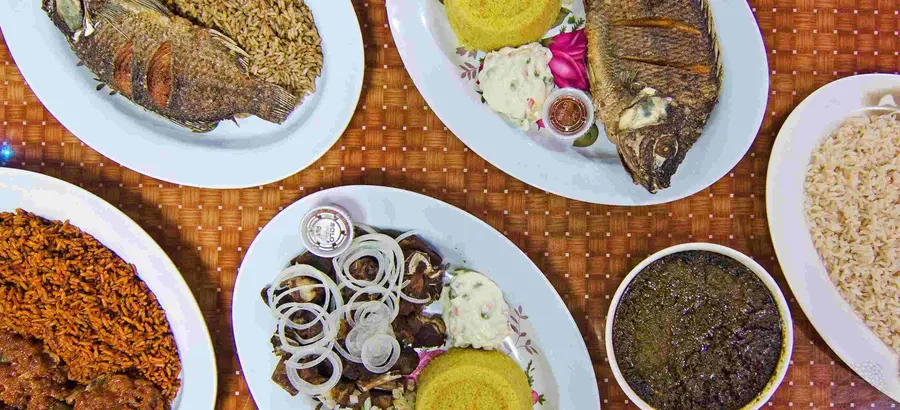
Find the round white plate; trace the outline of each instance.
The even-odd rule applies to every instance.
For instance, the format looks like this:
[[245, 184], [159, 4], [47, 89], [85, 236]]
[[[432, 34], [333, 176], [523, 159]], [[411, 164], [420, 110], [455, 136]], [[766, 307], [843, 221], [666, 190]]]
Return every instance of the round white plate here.
[[276, 325], [270, 310], [260, 297], [260, 293], [291, 260], [304, 251], [299, 231], [300, 221], [312, 207], [336, 203], [349, 211], [352, 220], [383, 229], [416, 230], [451, 264], [461, 264], [485, 273], [501, 287], [512, 309], [513, 322], [519, 324], [520, 335], [512, 337], [515, 346], [509, 354], [524, 368], [532, 363], [533, 389], [544, 396], [545, 403], [535, 409], [600, 409], [599, 396], [591, 361], [581, 335], [564, 303], [541, 271], [511, 242], [484, 222], [457, 208], [429, 197], [399, 189], [371, 186], [347, 186], [322, 191], [303, 198], [280, 213], [267, 224], [250, 246], [240, 268], [235, 285], [232, 310], [235, 341], [243, 372], [257, 406], [262, 410], [298, 408], [312, 410], [316, 403], [304, 394], [293, 397], [269, 380], [277, 363], [270, 340]]
[[[559, 195], [590, 202], [614, 205], [643, 205], [663, 203], [689, 196], [709, 186], [730, 171], [748, 150], [761, 124], [767, 100], [768, 85], [768, 68], [764, 47], [758, 26], [747, 2], [736, 0], [711, 0], [725, 73], [720, 98], [700, 139], [689, 152], [672, 180], [671, 187], [653, 195], [634, 183], [621, 164], [613, 144], [601, 133], [597, 143], [587, 149], [575, 149], [539, 136], [530, 136], [517, 129], [481, 102], [469, 78], [461, 78], [461, 65], [479, 64], [466, 53], [457, 54], [458, 41], [447, 20], [443, 5], [437, 0], [387, 0], [387, 10], [394, 39], [406, 68], [428, 104], [453, 133], [477, 153], [505, 172], [527, 183]], [[582, 0], [575, 0], [572, 10], [583, 15]]]
[[0, 26], [11, 53], [28, 84], [47, 109], [74, 135], [105, 156], [137, 172], [177, 184], [211, 188], [237, 188], [262, 185], [287, 177], [306, 167], [326, 152], [339, 137], [351, 119], [360, 95], [364, 68], [363, 46], [357, 17], [350, 1], [310, 0], [306, 2], [313, 14], [321, 39], [323, 55], [323, 69], [314, 92], [279, 126], [254, 117], [238, 120], [239, 125], [225, 120], [212, 132], [203, 134], [193, 133], [137, 106], [121, 96], [108, 96], [108, 87], [97, 93], [93, 74], [84, 67], [76, 67], [77, 59], [63, 36], [40, 7], [40, 0], [11, 0], [0, 14]]
[[817, 253], [807, 225], [804, 210], [806, 173], [812, 153], [821, 141], [837, 129], [842, 121], [862, 108], [874, 106], [883, 95], [892, 92], [895, 98], [900, 87], [900, 75], [871, 74], [850, 77], [835, 81], [814, 92], [795, 108], [783, 125], [774, 144], [768, 168], [766, 197], [770, 233], [777, 256], [794, 296], [811, 322], [831, 349], [858, 374], [872, 385], [895, 400], [900, 400], [900, 355], [894, 352], [875, 335], [855, 313], [830, 280], [826, 269]]
[[135, 266], [138, 275], [153, 293], [166, 313], [178, 350], [182, 367], [182, 387], [175, 400], [173, 410], [213, 409], [216, 401], [217, 383], [217, 372], [213, 349], [205, 321], [191, 292], [178, 270], [166, 254], [144, 230], [121, 211], [91, 193], [69, 183], [44, 175], [11, 168], [0, 168], [0, 211], [14, 212], [17, 207], [45, 218], [55, 220], [67, 220], [102, 243], [127, 262]]

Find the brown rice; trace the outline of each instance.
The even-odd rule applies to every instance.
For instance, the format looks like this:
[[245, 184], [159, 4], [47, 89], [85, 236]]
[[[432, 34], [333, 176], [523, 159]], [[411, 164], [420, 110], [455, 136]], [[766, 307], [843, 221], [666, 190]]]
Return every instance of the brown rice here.
[[48, 351], [66, 363], [67, 376], [78, 383], [87, 384], [101, 376], [116, 373], [129, 373], [143, 376], [159, 388], [168, 399], [173, 399], [179, 388], [181, 367], [174, 339], [164, 312], [143, 281], [136, 276], [136, 270], [95, 239], [67, 222], [49, 221], [22, 210], [15, 213], [0, 212], [0, 329], [42, 340]]
[[180, 15], [207, 27], [220, 31], [236, 41], [249, 55], [249, 73], [261, 79], [283, 86], [299, 97], [315, 91], [315, 79], [320, 75], [322, 67], [322, 53], [319, 35], [311, 12], [303, 0], [166, 0], [166, 5]]
[[900, 121], [891, 114], [875, 118], [857, 117], [846, 120], [836, 132], [825, 139], [813, 154], [806, 178], [806, 215], [816, 249], [827, 267], [830, 277], [842, 295], [871, 329], [893, 350], [900, 353]]

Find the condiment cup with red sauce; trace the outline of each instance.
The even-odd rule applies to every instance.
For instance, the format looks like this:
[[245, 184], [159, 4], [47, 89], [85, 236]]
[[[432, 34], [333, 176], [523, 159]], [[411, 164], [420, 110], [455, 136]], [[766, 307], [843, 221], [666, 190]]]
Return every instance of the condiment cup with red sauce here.
[[553, 91], [546, 100], [542, 108], [542, 120], [548, 131], [556, 138], [567, 141], [575, 140], [585, 134], [594, 123], [594, 108], [591, 98], [584, 92], [575, 88], [567, 87]]

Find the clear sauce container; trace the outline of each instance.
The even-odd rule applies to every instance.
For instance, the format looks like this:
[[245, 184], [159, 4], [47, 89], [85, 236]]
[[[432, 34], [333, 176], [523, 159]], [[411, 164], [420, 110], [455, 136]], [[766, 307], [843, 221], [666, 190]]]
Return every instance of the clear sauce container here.
[[589, 130], [594, 121], [594, 108], [590, 97], [582, 91], [574, 88], [562, 88], [554, 91], [549, 95], [542, 108], [542, 120], [548, 131], [556, 138], [569, 141], [579, 138]]
[[346, 251], [350, 246], [353, 236], [353, 225], [348, 213], [341, 207], [334, 205], [315, 207], [303, 217], [300, 228], [303, 243], [310, 252], [321, 257], [334, 257]]

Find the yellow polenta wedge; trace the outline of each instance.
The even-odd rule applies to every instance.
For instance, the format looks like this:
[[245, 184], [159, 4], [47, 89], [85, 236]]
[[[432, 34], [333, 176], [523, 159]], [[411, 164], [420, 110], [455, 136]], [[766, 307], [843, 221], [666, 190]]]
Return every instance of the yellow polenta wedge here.
[[540, 40], [546, 33], [556, 18], [561, 7], [561, 0], [445, 0], [444, 4], [449, 21], [459, 40], [468, 49], [491, 51], [507, 46], [513, 47]]
[[416, 410], [529, 410], [533, 408], [532, 393], [525, 374], [516, 362], [501, 352], [467, 348], [463, 349], [455, 348], [437, 357], [426, 366], [418, 378], [416, 398]]

